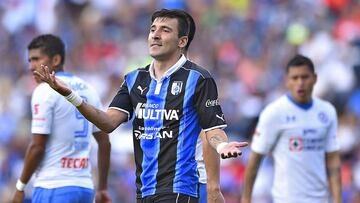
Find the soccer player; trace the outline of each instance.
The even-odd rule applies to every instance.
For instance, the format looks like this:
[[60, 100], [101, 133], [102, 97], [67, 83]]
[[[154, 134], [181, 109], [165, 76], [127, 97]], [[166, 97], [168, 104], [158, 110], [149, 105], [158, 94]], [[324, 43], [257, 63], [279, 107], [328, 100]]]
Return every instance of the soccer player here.
[[238, 157], [241, 153], [240, 148], [246, 146], [247, 142], [228, 142], [227, 136], [223, 129], [227, 125], [218, 100], [217, 88], [214, 80], [206, 70], [187, 60], [182, 53], [188, 42], [188, 36], [189, 24], [184, 14], [176, 10], [169, 10], [163, 9], [152, 14], [152, 22], [148, 38], [149, 52], [153, 59], [152, 63], [127, 74], [119, 91], [112, 101], [108, 110], [104, 112], [86, 102], [75, 92], [65, 85], [50, 72], [47, 66], [43, 68], [44, 73], [36, 73], [39, 77], [71, 102], [89, 120], [106, 132], [111, 132], [122, 123], [131, 119], [134, 113], [133, 128], [133, 134], [136, 169], [137, 203], [160, 202], [198, 202], [198, 176], [196, 172], [197, 164], [195, 158], [196, 141], [202, 128], [205, 132], [209, 144], [224, 158]]
[[[31, 102], [32, 112], [32, 122], [31, 126], [32, 136], [32, 141], [29, 146], [25, 155], [24, 166], [20, 177], [16, 185], [16, 191], [14, 197], [13, 202], [19, 203], [23, 201], [24, 195], [24, 187], [35, 172], [34, 190], [32, 196], [32, 202], [37, 203], [50, 203], [77, 202], [92, 203], [94, 199], [94, 188], [91, 175], [91, 169], [89, 157], [92, 133], [98, 144], [98, 170], [99, 175], [98, 186], [96, 196], [96, 202], [112, 202], [107, 191], [107, 180], [110, 157], [110, 144], [108, 135], [98, 129], [90, 122], [85, 119], [73, 105], [55, 91], [47, 84], [42, 82], [38, 76], [34, 73], [34, 79], [39, 83], [33, 93]], [[89, 103], [99, 108], [101, 107], [99, 96], [91, 86], [81, 79], [69, 73], [65, 73], [63, 67], [65, 59], [65, 51], [63, 42], [59, 37], [52, 35], [40, 35], [32, 40], [28, 46], [28, 54], [31, 72], [41, 72], [41, 64], [47, 65], [54, 74], [63, 81], [85, 100]]]
[[265, 154], [271, 153], [274, 159], [274, 166], [275, 170], [274, 181], [272, 191], [274, 203], [327, 203], [331, 202], [338, 203], [342, 202], [341, 195], [340, 163], [339, 148], [336, 137], [337, 127], [337, 116], [334, 107], [328, 102], [312, 96], [313, 86], [315, 85], [317, 78], [312, 61], [306, 57], [301, 55], [297, 55], [289, 61], [286, 68], [286, 86], [289, 91], [289, 93], [281, 97], [267, 106], [261, 114], [253, 138], [251, 146], [252, 152], [249, 159], [245, 174], [245, 184], [242, 199], [242, 203], [247, 203], [251, 202], [251, 196], [253, 187], [260, 162]]
[[[202, 131], [197, 141], [195, 158], [197, 162], [197, 168], [199, 176], [199, 203], [224, 203], [225, 201], [220, 189], [220, 159], [219, 155], [208, 143], [204, 132]], [[187, 58], [187, 53], [190, 45], [194, 37], [196, 30], [196, 26], [194, 20], [191, 15], [183, 11], [184, 15], [186, 15], [189, 25], [188, 42], [184, 49], [183, 53]]]

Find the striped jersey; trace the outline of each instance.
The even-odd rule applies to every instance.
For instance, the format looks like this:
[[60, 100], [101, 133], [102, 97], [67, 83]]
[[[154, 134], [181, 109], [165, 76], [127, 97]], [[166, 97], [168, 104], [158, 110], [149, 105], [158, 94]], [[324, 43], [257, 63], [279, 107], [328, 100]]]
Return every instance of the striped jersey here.
[[[77, 109], [61, 95], [56, 92], [47, 83], [41, 83], [35, 89], [32, 96], [32, 117], [31, 132], [34, 134], [43, 134], [48, 137], [46, 145], [45, 154], [43, 159], [36, 171], [34, 186], [48, 189], [69, 186], [78, 186], [93, 189], [93, 182], [91, 176], [91, 168], [89, 159], [92, 133], [100, 131], [91, 122], [87, 121]], [[99, 108], [102, 108], [99, 96], [91, 86], [81, 79], [68, 73], [58, 72], [56, 77], [61, 79], [89, 103]]]
[[205, 132], [212, 129], [227, 127], [218, 99], [217, 88], [214, 80], [206, 70], [187, 60], [183, 55], [177, 63], [170, 67], [161, 79], [157, 80], [154, 76], [153, 64], [136, 70], [126, 75], [122, 86], [109, 107], [128, 113], [129, 121], [134, 115], [133, 126], [133, 135], [136, 170], [137, 197], [141, 198], [151, 195], [165, 193], [179, 193], [191, 196], [197, 197], [199, 179], [197, 173], [197, 164], [195, 158], [196, 143], [201, 129]]

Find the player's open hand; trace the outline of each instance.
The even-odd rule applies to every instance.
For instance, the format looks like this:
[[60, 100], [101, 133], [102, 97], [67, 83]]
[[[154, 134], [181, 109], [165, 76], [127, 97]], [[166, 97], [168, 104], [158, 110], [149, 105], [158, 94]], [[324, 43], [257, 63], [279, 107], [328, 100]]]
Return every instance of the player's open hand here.
[[230, 142], [220, 148], [218, 152], [221, 156], [222, 159], [233, 158], [237, 158], [235, 157], [241, 156], [242, 152], [240, 149], [241, 147], [245, 147], [248, 146], [248, 142]]
[[95, 199], [95, 203], [110, 203], [112, 202], [109, 192], [106, 190], [99, 190], [96, 192]]
[[22, 191], [16, 190], [15, 194], [14, 195], [12, 203], [22, 203], [24, 199], [25, 195], [26, 194]]
[[55, 73], [53, 70], [51, 74], [48, 66], [42, 64], [41, 67], [42, 72], [34, 71], [34, 74], [43, 81], [49, 84], [50, 87], [62, 95], [65, 96], [69, 95], [71, 92], [71, 91], [65, 83], [55, 77]]

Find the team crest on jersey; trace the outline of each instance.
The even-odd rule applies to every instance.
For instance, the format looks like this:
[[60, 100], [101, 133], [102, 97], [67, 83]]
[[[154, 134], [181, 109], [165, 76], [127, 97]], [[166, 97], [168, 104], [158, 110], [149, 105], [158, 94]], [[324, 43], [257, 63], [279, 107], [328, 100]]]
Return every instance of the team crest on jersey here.
[[328, 117], [324, 112], [320, 112], [319, 114], [318, 112], [318, 119], [321, 121], [319, 122], [326, 123], [328, 122]]
[[179, 95], [181, 93], [182, 89], [183, 82], [181, 81], [174, 81], [172, 84], [171, 90], [171, 94], [174, 95]]
[[292, 151], [296, 152], [297, 151], [302, 151], [304, 147], [303, 140], [302, 138], [298, 137], [291, 137], [289, 140], [289, 150]]

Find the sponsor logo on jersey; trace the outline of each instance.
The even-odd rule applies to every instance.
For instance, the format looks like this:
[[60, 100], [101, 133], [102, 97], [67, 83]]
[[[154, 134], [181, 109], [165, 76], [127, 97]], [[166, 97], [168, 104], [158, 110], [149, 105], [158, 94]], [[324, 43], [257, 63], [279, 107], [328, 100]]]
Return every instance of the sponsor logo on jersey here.
[[135, 113], [137, 118], [140, 119], [144, 119], [157, 120], [161, 119], [162, 120], [179, 120], [179, 116], [178, 114], [179, 110], [169, 109], [159, 109], [159, 104], [152, 104], [142, 103], [138, 103], [135, 109]]
[[212, 100], [208, 99], [205, 104], [205, 107], [211, 107], [220, 105], [220, 103], [218, 99]]
[[174, 95], [178, 95], [180, 94], [182, 90], [183, 82], [181, 81], [175, 81], [172, 83], [171, 90], [171, 94]]
[[325, 123], [327, 123], [329, 119], [326, 113], [322, 112], [319, 112], [318, 114], [318, 118], [320, 122]]
[[160, 131], [152, 133], [147, 133], [149, 134], [143, 133], [139, 130], [134, 130], [134, 134], [137, 140], [138, 139], [148, 139], [148, 140], [160, 138], [159, 139], [169, 138], [173, 138], [173, 131]]
[[72, 90], [75, 91], [83, 90], [88, 89], [88, 88], [85, 83], [77, 82], [71, 82], [70, 85]]
[[289, 150], [292, 151], [302, 151], [304, 146], [303, 145], [303, 138], [297, 137], [291, 137], [289, 140]]
[[61, 160], [61, 167], [64, 168], [74, 168], [78, 169], [79, 168], [81, 169], [89, 167], [88, 166], [88, 158], [77, 158], [67, 157], [63, 157]]
[[312, 138], [294, 137], [290, 137], [289, 140], [289, 150], [293, 152], [308, 151], [316, 151], [323, 150], [324, 148], [324, 142], [325, 142], [324, 138]]

